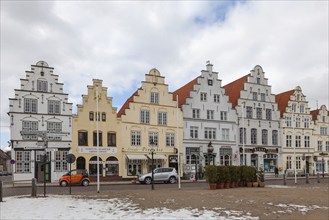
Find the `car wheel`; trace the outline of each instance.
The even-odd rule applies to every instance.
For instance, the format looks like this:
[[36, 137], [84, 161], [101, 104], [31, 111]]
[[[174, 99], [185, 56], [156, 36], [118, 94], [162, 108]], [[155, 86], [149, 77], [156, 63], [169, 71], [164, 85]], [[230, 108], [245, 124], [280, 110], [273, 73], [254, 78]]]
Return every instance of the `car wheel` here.
[[65, 187], [69, 184], [65, 181], [61, 181], [60, 184], [62, 187]]
[[150, 177], [146, 177], [148, 178], [145, 178], [144, 183], [147, 184], [151, 184], [151, 182], [152, 182]]
[[174, 177], [170, 177], [169, 179], [169, 183], [173, 184], [176, 183], [176, 178]]
[[83, 180], [82, 183], [83, 186], [88, 186], [89, 185], [89, 181], [85, 180]]

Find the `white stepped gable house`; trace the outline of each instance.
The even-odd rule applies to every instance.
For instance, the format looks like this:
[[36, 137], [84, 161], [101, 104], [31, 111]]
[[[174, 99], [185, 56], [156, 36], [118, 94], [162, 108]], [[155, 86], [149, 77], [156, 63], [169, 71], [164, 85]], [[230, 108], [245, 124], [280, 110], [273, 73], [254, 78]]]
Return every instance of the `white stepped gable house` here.
[[[276, 167], [280, 164], [279, 158], [279, 154], [281, 146], [280, 131], [280, 113], [274, 96], [271, 92], [271, 86], [268, 85], [268, 80], [265, 76], [262, 67], [258, 65], [256, 65], [251, 72], [243, 77], [224, 86], [226, 94], [228, 94], [233, 107], [237, 110], [238, 116], [238, 120], [237, 121], [239, 129], [238, 133], [238, 142], [240, 153], [240, 160], [242, 164], [254, 166], [258, 168], [263, 168], [267, 172], [274, 172]], [[242, 156], [244, 152], [244, 158]]]
[[[26, 71], [26, 79], [21, 79], [21, 89], [15, 89], [15, 97], [9, 99], [10, 103], [8, 114], [10, 118], [10, 122], [12, 150], [12, 159], [16, 161], [13, 166], [13, 181], [24, 180], [31, 181], [32, 178], [37, 178], [38, 182], [42, 182], [46, 177], [46, 181], [56, 182], [69, 168], [66, 162], [66, 157], [71, 147], [72, 107], [72, 103], [68, 103], [68, 94], [63, 93], [63, 83], [58, 83], [58, 75], [53, 74], [54, 68], [50, 67], [45, 61], [40, 61], [31, 66], [31, 71]], [[43, 142], [41, 136], [41, 132], [48, 133], [46, 142]], [[46, 152], [47, 158], [46, 163], [44, 163], [43, 156]], [[68, 134], [65, 136], [58, 135], [63, 133]], [[44, 176], [44, 168], [46, 172]]]
[[183, 161], [184, 173], [192, 178], [197, 174], [198, 175], [202, 172], [202, 168], [206, 165], [210, 164], [221, 165], [239, 165], [239, 155], [236, 138], [237, 128], [237, 115], [226, 95], [224, 89], [221, 85], [221, 80], [218, 79], [218, 73], [212, 70], [213, 65], [208, 63], [207, 70], [202, 70], [200, 76], [183, 86], [173, 93], [175, 99], [178, 94], [179, 105], [183, 112], [184, 133], [183, 146], [184, 159]]

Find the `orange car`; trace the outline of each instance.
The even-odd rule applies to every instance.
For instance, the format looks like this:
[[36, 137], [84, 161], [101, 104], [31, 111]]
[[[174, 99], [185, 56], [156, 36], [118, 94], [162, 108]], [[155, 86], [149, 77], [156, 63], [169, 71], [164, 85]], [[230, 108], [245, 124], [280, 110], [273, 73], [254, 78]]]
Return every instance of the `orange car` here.
[[71, 184], [78, 185], [88, 186], [90, 182], [90, 179], [88, 174], [86, 170], [82, 169], [75, 169], [77, 170], [72, 170], [72, 171], [65, 174], [59, 179], [59, 182], [60, 186], [64, 187], [68, 185], [70, 182], [71, 179]]

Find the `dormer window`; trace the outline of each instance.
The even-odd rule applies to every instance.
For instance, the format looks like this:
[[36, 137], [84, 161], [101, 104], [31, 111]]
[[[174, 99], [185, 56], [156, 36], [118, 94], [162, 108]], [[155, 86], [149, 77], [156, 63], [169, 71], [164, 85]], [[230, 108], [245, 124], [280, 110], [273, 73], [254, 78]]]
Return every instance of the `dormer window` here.
[[43, 80], [42, 80], [37, 80], [37, 91], [42, 92], [47, 92], [47, 84], [48, 86], [47, 81]]
[[154, 104], [159, 104], [159, 93], [155, 92], [151, 92], [151, 98], [150, 102]]
[[211, 86], [213, 85], [213, 80], [209, 79], [208, 80], [208, 85]]

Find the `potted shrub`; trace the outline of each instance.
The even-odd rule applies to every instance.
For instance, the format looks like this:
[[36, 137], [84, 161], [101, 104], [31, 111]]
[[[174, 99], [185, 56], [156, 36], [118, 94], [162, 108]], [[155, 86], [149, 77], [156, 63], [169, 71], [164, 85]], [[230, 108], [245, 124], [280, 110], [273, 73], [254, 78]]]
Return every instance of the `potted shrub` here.
[[264, 171], [261, 167], [260, 169], [257, 173], [258, 181], [258, 185], [259, 187], [263, 187], [265, 186]]
[[223, 166], [223, 178], [224, 186], [225, 188], [229, 188], [230, 182], [230, 175], [228, 166]]
[[242, 182], [241, 179], [241, 167], [240, 166], [237, 166], [235, 167], [236, 171], [236, 187], [241, 187], [242, 186], [241, 183]]
[[257, 175], [257, 171], [255, 167], [251, 167], [251, 178], [253, 183], [253, 187], [258, 187]]
[[206, 166], [205, 170], [205, 174], [208, 184], [209, 182], [210, 189], [214, 190], [215, 188], [216, 190], [217, 180], [217, 167], [214, 165], [209, 165], [207, 166]]
[[217, 184], [216, 188], [219, 189], [224, 189], [224, 178], [223, 178], [225, 174], [224, 173], [224, 167], [222, 166], [217, 166]]
[[245, 181], [247, 186], [247, 187], [251, 187], [253, 186], [253, 182], [251, 181], [253, 181], [252, 172], [253, 171], [252, 168], [253, 167], [247, 166], [245, 167], [244, 168]]
[[235, 186], [236, 178], [235, 174], [236, 176], [235, 167], [233, 166], [228, 166], [230, 178], [230, 188], [234, 188]]
[[240, 166], [241, 177], [240, 178], [240, 186], [242, 186], [242, 187], [246, 186], [247, 175], [247, 171], [246, 166]]

